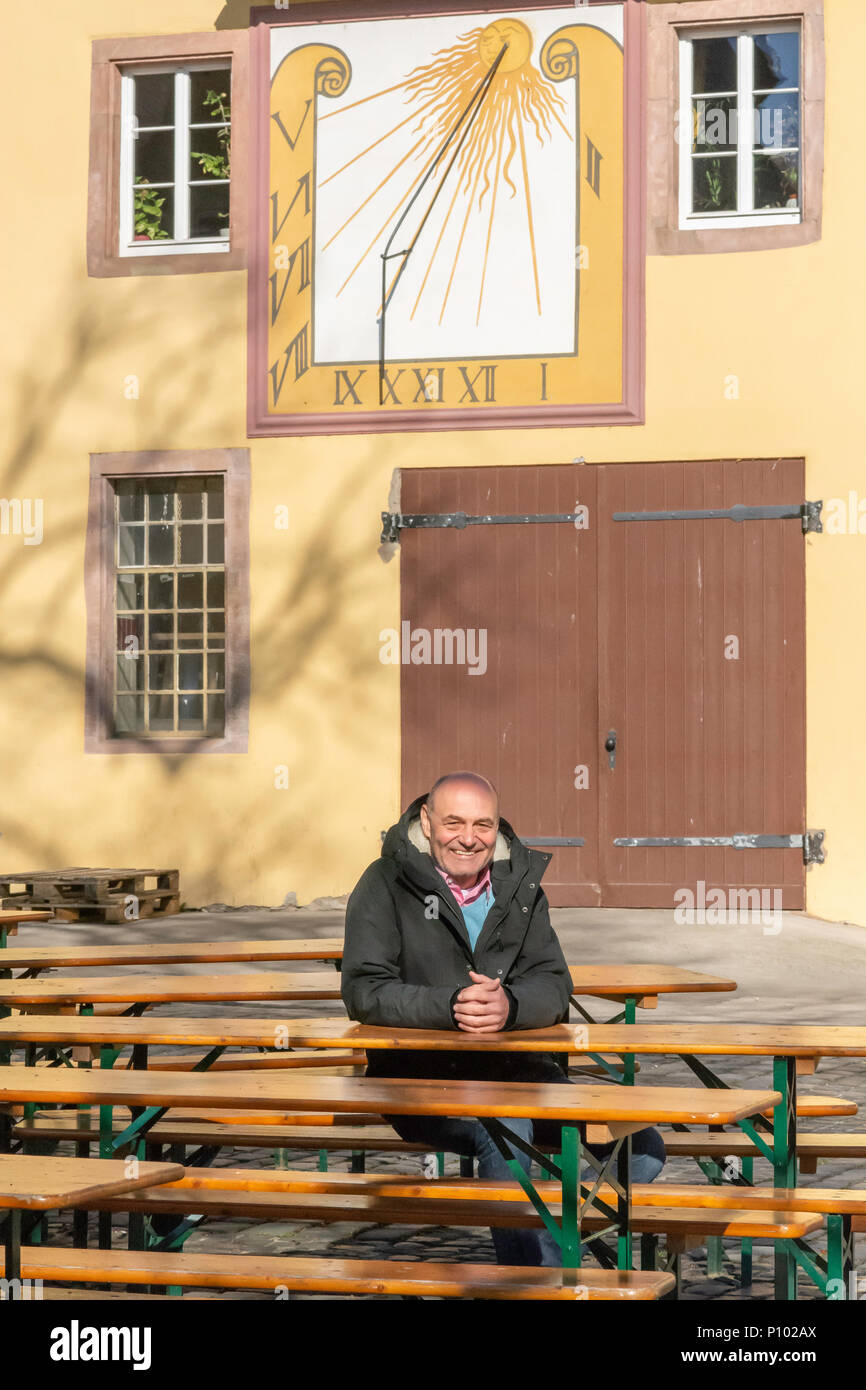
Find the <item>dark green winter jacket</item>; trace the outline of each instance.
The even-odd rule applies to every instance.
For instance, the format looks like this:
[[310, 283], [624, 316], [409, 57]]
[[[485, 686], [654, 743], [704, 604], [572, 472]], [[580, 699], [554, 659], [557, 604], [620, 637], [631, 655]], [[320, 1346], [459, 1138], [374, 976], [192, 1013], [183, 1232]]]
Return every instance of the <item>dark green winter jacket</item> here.
[[[458, 992], [471, 984], [469, 969], [501, 980], [512, 1000], [507, 1028], [539, 1028], [567, 1018], [570, 989], [569, 971], [549, 918], [548, 904], [540, 882], [551, 856], [526, 847], [502, 819], [491, 872], [494, 899], [473, 952], [460, 909], [434, 865], [419, 823], [423, 797], [417, 799], [385, 836], [380, 858], [368, 867], [348, 900], [342, 975], [342, 996], [350, 1017], [366, 1024], [410, 1028], [457, 1029], [451, 1008]], [[564, 1080], [563, 1073], [548, 1054], [534, 1054], [369, 1050], [368, 1075], [513, 1080]]]

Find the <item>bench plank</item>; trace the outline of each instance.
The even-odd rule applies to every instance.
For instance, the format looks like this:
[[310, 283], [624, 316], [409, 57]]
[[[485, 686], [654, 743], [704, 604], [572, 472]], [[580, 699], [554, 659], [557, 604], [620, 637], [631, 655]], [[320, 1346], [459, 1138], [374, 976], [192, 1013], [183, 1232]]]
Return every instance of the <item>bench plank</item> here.
[[340, 1000], [340, 975], [332, 970], [329, 974], [315, 972], [292, 974], [277, 972], [271, 974], [161, 975], [130, 974], [110, 977], [53, 977], [46, 979], [28, 979], [0, 980], [0, 1005], [13, 1006], [47, 1004], [209, 1002], [251, 1002], [271, 1000]]
[[285, 1288], [298, 1292], [411, 1295], [437, 1297], [570, 1301], [581, 1299], [657, 1299], [675, 1288], [674, 1276], [656, 1272], [583, 1269], [565, 1278], [561, 1269], [472, 1264], [327, 1259], [162, 1252], [63, 1250], [36, 1246], [22, 1248], [22, 1278], [64, 1281], [276, 1290]]
[[[298, 939], [202, 942], [145, 942], [129, 944], [43, 946], [8, 948], [2, 959], [3, 968], [20, 969], [130, 965], [205, 964], [294, 960], [340, 960], [343, 953], [343, 937], [330, 937], [318, 939]], [[48, 912], [34, 914], [40, 921], [48, 916]], [[10, 913], [9, 917], [18, 920], [22, 914]], [[5, 915], [0, 912], [0, 926]]]

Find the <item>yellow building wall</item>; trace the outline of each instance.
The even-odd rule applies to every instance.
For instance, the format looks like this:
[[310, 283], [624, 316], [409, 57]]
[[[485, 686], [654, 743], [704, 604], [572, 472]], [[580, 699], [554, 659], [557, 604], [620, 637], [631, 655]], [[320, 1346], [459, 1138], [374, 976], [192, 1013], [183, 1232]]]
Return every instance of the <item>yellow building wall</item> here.
[[[863, 195], [854, 146], [866, 10], [857, 0], [827, 0], [827, 110], [823, 240], [805, 248], [746, 254], [649, 258], [647, 265], [647, 417], [646, 426], [248, 440], [245, 433], [246, 277], [243, 272], [88, 280], [84, 266], [92, 38], [211, 30], [221, 7], [207, 0], [45, 0], [38, 8], [9, 6], [4, 17], [7, 128], [1, 293], [8, 314], [0, 345], [4, 461], [0, 496], [45, 499], [43, 544], [25, 547], [22, 536], [0, 535], [0, 758], [4, 768], [0, 856], [4, 873], [69, 865], [179, 866], [185, 902], [280, 905], [290, 891], [302, 902], [348, 891], [399, 810], [399, 668], [380, 664], [378, 633], [399, 619], [399, 563], [378, 558], [379, 520], [395, 469], [560, 462], [583, 455], [589, 462], [804, 455], [807, 498], [843, 498], [862, 486], [866, 399], [862, 378], [866, 266], [862, 252]], [[85, 622], [84, 551], [90, 452], [248, 446], [251, 452], [251, 708], [249, 753], [235, 756], [86, 755], [83, 751]], [[807, 537], [808, 827], [826, 830], [827, 863], [807, 873], [808, 911], [866, 925], [866, 748], [861, 721], [866, 665], [861, 616], [866, 585], [866, 536]], [[246, 22], [245, 5], [222, 6], [232, 26]], [[275, 507], [289, 507], [289, 531], [274, 527]], [[289, 767], [288, 789], [274, 786], [279, 765]], [[139, 378], [138, 400], [123, 394], [131, 374]], [[738, 399], [724, 389], [731, 374], [739, 380]]]

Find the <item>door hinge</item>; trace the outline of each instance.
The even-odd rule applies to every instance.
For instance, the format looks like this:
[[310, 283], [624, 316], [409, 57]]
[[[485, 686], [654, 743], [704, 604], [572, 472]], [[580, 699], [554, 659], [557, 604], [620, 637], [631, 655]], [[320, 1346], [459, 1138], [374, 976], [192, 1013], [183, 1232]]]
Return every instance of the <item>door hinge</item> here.
[[800, 519], [803, 533], [823, 531], [821, 516], [823, 504], [820, 500], [798, 504], [758, 505], [753, 506], [738, 504], [726, 509], [672, 510], [645, 512], [621, 512], [612, 514], [614, 521], [636, 521], [714, 519], [727, 519], [737, 522], [770, 519]]
[[823, 844], [825, 831], [807, 831], [803, 834], [783, 835], [761, 834], [735, 834], [727, 836], [647, 837], [622, 837], [614, 839], [614, 844], [619, 847], [723, 847], [741, 850], [745, 849], [802, 848], [804, 864], [826, 862]]
[[460, 511], [452, 513], [436, 514], [409, 514], [382, 512], [382, 532], [380, 538], [382, 542], [397, 542], [401, 529], [422, 529], [445, 528], [464, 529], [469, 526], [484, 525], [573, 523], [584, 519], [582, 513], [501, 515], [469, 515]]

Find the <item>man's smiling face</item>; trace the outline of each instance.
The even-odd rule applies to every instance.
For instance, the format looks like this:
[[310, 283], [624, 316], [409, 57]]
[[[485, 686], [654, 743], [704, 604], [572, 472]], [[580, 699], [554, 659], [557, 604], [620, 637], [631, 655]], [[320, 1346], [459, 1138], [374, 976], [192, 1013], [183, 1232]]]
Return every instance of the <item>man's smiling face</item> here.
[[432, 857], [437, 865], [463, 887], [470, 887], [493, 859], [499, 823], [497, 801], [493, 791], [480, 781], [448, 781], [438, 788], [431, 803], [421, 807], [421, 829], [430, 843]]

